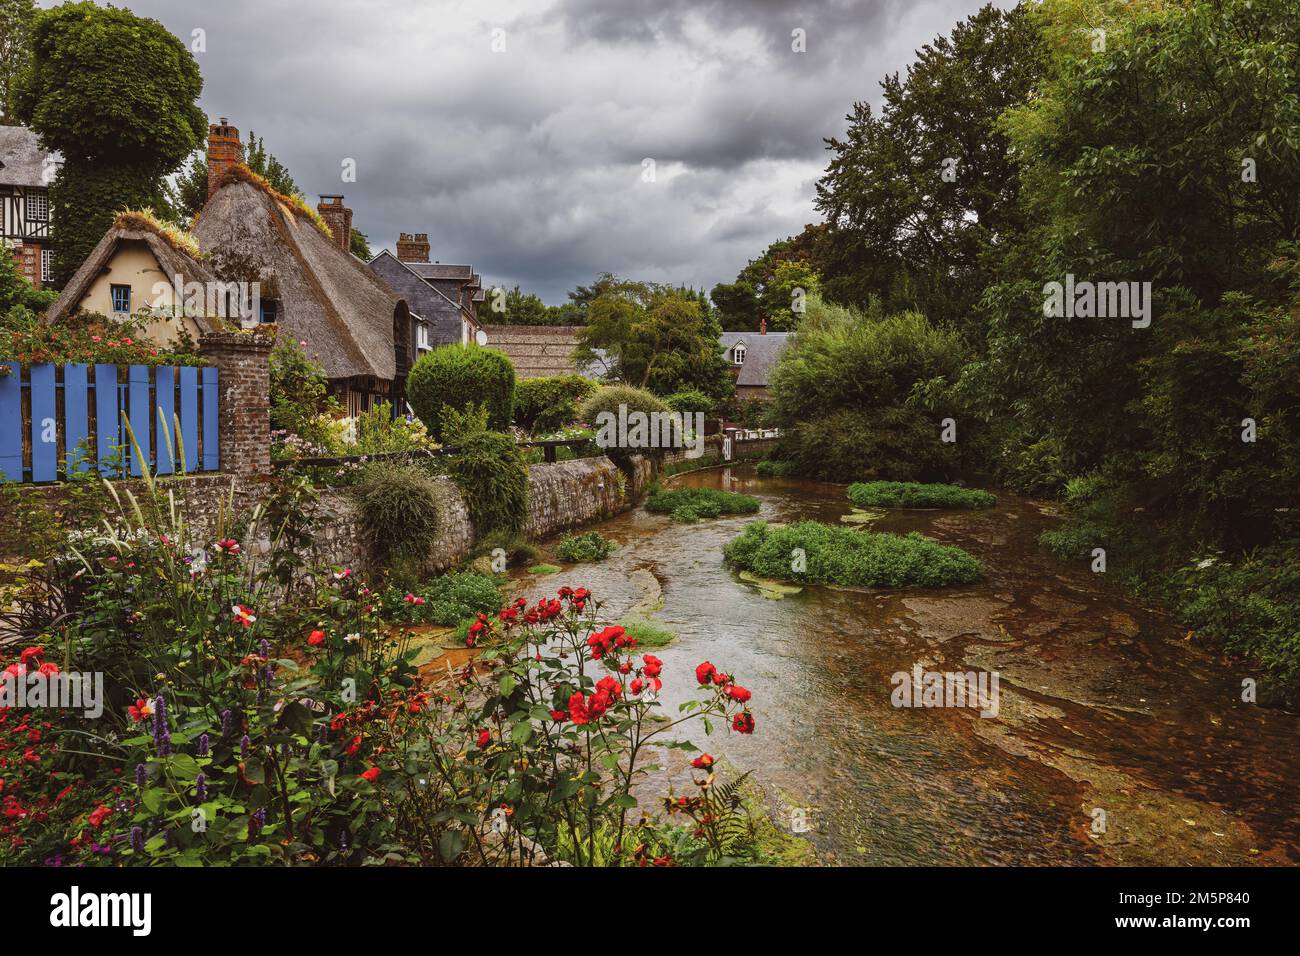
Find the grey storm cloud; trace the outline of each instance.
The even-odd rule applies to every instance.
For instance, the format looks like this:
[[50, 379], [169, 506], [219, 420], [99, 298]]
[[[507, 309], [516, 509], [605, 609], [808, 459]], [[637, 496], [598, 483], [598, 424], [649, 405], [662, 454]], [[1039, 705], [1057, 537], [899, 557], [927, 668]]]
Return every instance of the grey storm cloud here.
[[[816, 220], [812, 189], [826, 162], [823, 137], [839, 135], [854, 100], [877, 101], [881, 77], [906, 68], [915, 50], [978, 9], [978, 0], [814, 0], [784, 4], [775, 0], [554, 0], [457, 0], [419, 3], [403, 0], [117, 0], [139, 14], [158, 19], [189, 45], [200, 39], [207, 48], [195, 54], [206, 81], [201, 104], [211, 118], [225, 116], [245, 134], [254, 129], [308, 196], [342, 192], [373, 248], [392, 247], [399, 232], [428, 232], [437, 260], [473, 263], [487, 284], [520, 285], [554, 304], [601, 272], [707, 288], [734, 275], [769, 244]], [[807, 53], [792, 51], [792, 30], [805, 31]], [[356, 161], [357, 182], [341, 180], [345, 160]], [[642, 181], [645, 159], [655, 161], [655, 182]]]

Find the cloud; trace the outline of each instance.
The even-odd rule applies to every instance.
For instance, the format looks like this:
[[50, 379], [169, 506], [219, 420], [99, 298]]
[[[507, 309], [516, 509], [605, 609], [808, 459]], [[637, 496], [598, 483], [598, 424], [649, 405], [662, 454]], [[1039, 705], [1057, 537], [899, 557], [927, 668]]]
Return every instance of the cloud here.
[[[652, 6], [630, 0], [468, 0], [422, 4], [401, 0], [126, 0], [135, 13], [156, 18], [189, 44], [196, 29], [205, 30], [206, 52], [195, 53], [206, 80], [201, 104], [211, 117], [225, 116], [245, 133], [255, 129], [308, 195], [342, 192], [373, 247], [391, 247], [400, 231], [429, 232], [435, 259], [472, 263], [487, 283], [518, 284], [554, 303], [601, 272], [702, 286], [729, 280], [768, 244], [816, 220], [812, 186], [826, 163], [822, 137], [840, 134], [853, 100], [876, 100], [881, 76], [906, 67], [914, 50], [977, 9], [976, 0], [813, 0], [794, 4], [769, 0], [660, 0]], [[340, 181], [345, 159], [356, 160], [357, 182]], [[790, 49], [794, 29], [805, 30], [807, 53]], [[655, 160], [656, 182], [642, 182], [642, 161]]]

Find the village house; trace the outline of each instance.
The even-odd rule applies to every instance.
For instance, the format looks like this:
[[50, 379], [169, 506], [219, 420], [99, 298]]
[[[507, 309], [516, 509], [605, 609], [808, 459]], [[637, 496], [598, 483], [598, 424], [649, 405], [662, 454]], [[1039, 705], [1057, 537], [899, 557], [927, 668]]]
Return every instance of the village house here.
[[757, 332], [725, 332], [719, 337], [724, 350], [724, 358], [735, 382], [737, 398], [745, 399], [770, 399], [769, 377], [776, 364], [780, 352], [793, 337], [794, 333], [767, 333], [765, 319]]
[[[300, 199], [282, 195], [244, 165], [239, 131], [224, 119], [210, 126], [208, 149], [209, 198], [192, 226], [192, 241], [140, 215], [120, 217], [47, 313], [47, 321], [57, 321], [74, 310], [100, 311], [107, 315], [156, 314], [147, 331], [156, 341], [169, 342], [182, 328], [192, 336], [229, 321], [248, 328], [275, 323], [279, 334], [303, 343], [305, 351], [323, 366], [331, 391], [349, 416], [365, 411], [386, 400], [401, 408], [418, 323], [407, 304], [350, 252], [351, 213], [339, 195], [325, 196], [314, 211]], [[202, 283], [209, 292], [199, 313], [169, 317], [187, 283]]]
[[36, 134], [27, 128], [18, 126], [0, 126], [0, 240], [11, 249], [18, 271], [38, 289], [51, 283], [53, 250], [50, 240], [50, 209], [47, 186], [58, 170], [59, 156], [43, 149]]
[[477, 303], [484, 299], [480, 278], [469, 265], [448, 265], [430, 261], [430, 244], [426, 233], [410, 234], [402, 233], [398, 241], [396, 254], [384, 249], [370, 260], [369, 267], [391, 291], [405, 300], [416, 320], [413, 329], [415, 356], [440, 345], [470, 343], [478, 338]]

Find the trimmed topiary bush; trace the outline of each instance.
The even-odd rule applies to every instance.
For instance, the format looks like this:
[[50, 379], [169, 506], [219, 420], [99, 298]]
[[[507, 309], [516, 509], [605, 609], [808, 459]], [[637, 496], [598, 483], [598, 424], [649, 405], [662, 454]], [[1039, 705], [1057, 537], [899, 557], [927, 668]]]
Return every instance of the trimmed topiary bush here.
[[602, 386], [581, 403], [579, 413], [581, 420], [593, 427], [597, 427], [597, 417], [603, 412], [609, 412], [617, 416], [621, 405], [625, 405], [628, 412], [637, 411], [649, 413], [668, 411], [667, 406], [657, 397], [647, 390], [625, 385]]
[[359, 482], [353, 488], [365, 535], [378, 560], [385, 565], [408, 560], [417, 563], [425, 559], [431, 551], [439, 529], [439, 510], [440, 498], [434, 478], [420, 467], [392, 462], [377, 462], [366, 467]]
[[494, 532], [517, 532], [523, 528], [527, 511], [528, 471], [522, 455], [510, 436], [497, 432], [480, 432], [460, 439], [457, 453], [447, 458], [447, 473], [465, 495], [476, 536], [483, 537]]
[[718, 404], [717, 400], [698, 390], [686, 389], [667, 396], [662, 400], [670, 410], [682, 413], [708, 413]]
[[580, 403], [598, 389], [599, 384], [578, 374], [525, 379], [517, 383], [515, 394], [514, 411], [514, 423], [531, 434], [541, 431], [552, 431], [578, 420]]
[[[942, 545], [916, 533], [904, 535], [862, 532], [806, 520], [778, 528], [758, 520], [748, 525], [741, 535], [724, 546], [724, 558], [729, 565], [769, 579], [860, 587], [933, 587], [974, 582], [983, 576], [983, 567], [977, 559], [960, 548]], [[802, 554], [803, 571], [795, 571], [795, 555]]]
[[555, 554], [564, 561], [578, 563], [604, 561], [615, 549], [614, 543], [595, 531], [579, 535], [570, 535], [563, 538], [556, 548]]
[[858, 508], [882, 507], [889, 508], [988, 508], [996, 505], [997, 499], [993, 494], [980, 490], [946, 484], [884, 481], [851, 484], [846, 492], [849, 499]]
[[722, 514], [737, 514], [754, 513], [759, 510], [759, 500], [751, 496], [708, 488], [684, 488], [675, 490], [654, 489], [647, 500], [646, 509], [652, 512], [670, 514], [673, 520], [692, 524], [702, 518], [718, 517]]
[[516, 383], [514, 366], [503, 353], [473, 345], [448, 345], [436, 348], [422, 356], [411, 369], [406, 384], [407, 398], [413, 410], [435, 438], [443, 440], [443, 406], [463, 412], [472, 405], [482, 405], [487, 411], [489, 428], [505, 431], [511, 423]]

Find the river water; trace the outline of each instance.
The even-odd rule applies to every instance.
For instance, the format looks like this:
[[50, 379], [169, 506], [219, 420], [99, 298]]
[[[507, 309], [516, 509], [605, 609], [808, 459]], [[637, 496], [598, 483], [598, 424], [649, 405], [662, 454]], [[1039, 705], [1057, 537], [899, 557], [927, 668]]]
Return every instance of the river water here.
[[[750, 738], [719, 729], [688, 734], [698, 746], [753, 774], [775, 823], [805, 836], [823, 864], [1294, 864], [1300, 862], [1300, 777], [1299, 716], [1241, 701], [1243, 678], [1264, 676], [1211, 655], [1169, 619], [1131, 604], [1084, 565], [1069, 567], [1038, 549], [1035, 537], [1057, 519], [1033, 501], [1001, 494], [997, 508], [977, 512], [898, 511], [871, 525], [881, 531], [918, 531], [972, 552], [986, 564], [986, 579], [969, 587], [929, 590], [842, 590], [814, 587], [774, 600], [723, 566], [722, 548], [753, 515], [683, 525], [638, 509], [594, 526], [620, 546], [610, 559], [546, 576], [517, 573], [514, 592], [535, 598], [564, 584], [591, 587], [611, 621], [632, 611], [679, 633], [678, 641], [662, 651], [665, 706], [670, 714], [695, 693], [694, 666], [707, 658], [752, 691], [757, 730]], [[783, 523], [806, 517], [834, 523], [851, 510], [841, 485], [758, 478], [748, 465], [681, 475], [673, 484], [725, 488], [759, 497], [762, 518]], [[995, 671], [1000, 677], [998, 716], [983, 719], [974, 708], [894, 708], [891, 676], [919, 664], [928, 671]], [[689, 790], [689, 769], [675, 756], [653, 782]]]

